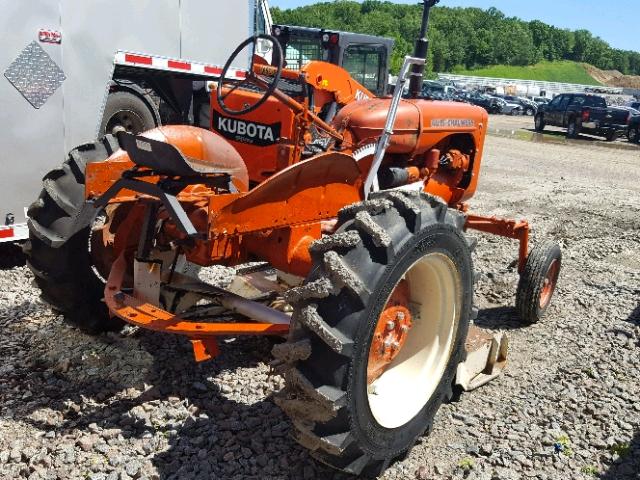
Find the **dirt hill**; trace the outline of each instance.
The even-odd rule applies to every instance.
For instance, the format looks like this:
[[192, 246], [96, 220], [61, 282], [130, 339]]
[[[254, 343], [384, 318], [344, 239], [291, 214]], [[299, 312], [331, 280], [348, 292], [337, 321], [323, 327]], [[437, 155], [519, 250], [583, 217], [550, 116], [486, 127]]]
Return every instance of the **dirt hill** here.
[[599, 82], [607, 86], [629, 88], [640, 89], [640, 76], [625, 75], [617, 70], [601, 70], [591, 65], [585, 64], [585, 68], [590, 75]]

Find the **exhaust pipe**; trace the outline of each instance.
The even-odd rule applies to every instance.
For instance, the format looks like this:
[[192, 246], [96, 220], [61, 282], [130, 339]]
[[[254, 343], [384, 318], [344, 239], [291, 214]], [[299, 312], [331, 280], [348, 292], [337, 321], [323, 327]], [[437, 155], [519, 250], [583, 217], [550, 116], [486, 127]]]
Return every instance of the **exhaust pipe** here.
[[424, 73], [429, 45], [428, 35], [430, 11], [440, 0], [423, 0], [424, 4], [421, 27], [419, 38], [417, 39], [413, 57], [423, 59], [425, 60], [425, 64], [414, 64], [412, 68], [409, 91], [411, 99], [421, 96]]

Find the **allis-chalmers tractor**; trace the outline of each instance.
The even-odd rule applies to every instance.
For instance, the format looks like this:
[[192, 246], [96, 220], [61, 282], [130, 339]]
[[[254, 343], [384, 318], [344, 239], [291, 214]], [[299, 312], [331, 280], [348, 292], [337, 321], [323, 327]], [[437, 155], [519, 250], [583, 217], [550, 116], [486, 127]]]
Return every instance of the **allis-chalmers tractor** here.
[[[429, 10], [437, 1], [426, 0], [421, 36], [414, 57], [406, 57], [393, 97], [377, 98], [337, 66], [315, 61], [296, 72], [283, 69], [283, 54], [275, 37], [253, 37], [240, 46], [226, 64], [212, 99], [212, 131], [186, 126], [159, 127], [136, 137], [125, 132], [73, 150], [65, 163], [45, 176], [43, 192], [29, 210], [31, 237], [24, 250], [44, 298], [82, 328], [94, 332], [117, 329], [126, 322], [147, 329], [183, 335], [192, 342], [197, 361], [217, 355], [216, 336], [262, 335], [286, 336], [286, 342], [273, 346], [274, 368], [284, 375], [286, 387], [274, 399], [295, 425], [296, 439], [325, 464], [358, 475], [378, 474], [410, 448], [431, 427], [435, 413], [457, 383], [471, 389], [496, 375], [505, 361], [506, 340], [498, 341], [469, 326], [477, 312], [473, 305], [473, 243], [464, 232], [477, 230], [519, 240], [519, 282], [516, 305], [524, 322], [538, 322], [550, 303], [560, 268], [560, 249], [550, 242], [528, 251], [528, 223], [470, 215], [466, 202], [477, 188], [488, 118], [484, 110], [470, 105], [418, 99], [424, 66]], [[242, 80], [227, 80], [231, 64], [250, 47], [267, 42], [274, 46], [271, 65], [255, 58]], [[231, 285], [214, 285], [200, 280], [196, 266], [243, 266]], [[402, 99], [404, 87], [411, 75], [410, 98]]]

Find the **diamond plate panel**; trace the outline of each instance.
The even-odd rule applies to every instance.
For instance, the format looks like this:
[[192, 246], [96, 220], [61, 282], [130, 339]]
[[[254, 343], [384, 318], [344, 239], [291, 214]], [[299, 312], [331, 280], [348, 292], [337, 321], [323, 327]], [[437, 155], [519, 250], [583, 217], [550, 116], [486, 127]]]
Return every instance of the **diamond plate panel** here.
[[5, 70], [4, 75], [9, 81], [24, 97], [34, 108], [38, 109], [44, 105], [50, 97], [60, 86], [66, 78], [64, 73], [47, 53], [35, 40], [34, 41], [25, 48], [11, 65]]

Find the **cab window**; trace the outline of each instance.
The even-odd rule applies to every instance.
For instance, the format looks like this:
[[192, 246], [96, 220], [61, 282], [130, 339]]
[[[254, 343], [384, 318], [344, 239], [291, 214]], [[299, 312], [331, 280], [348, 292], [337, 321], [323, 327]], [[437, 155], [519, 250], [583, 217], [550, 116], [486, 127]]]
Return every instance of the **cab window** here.
[[561, 101], [564, 97], [563, 95], [559, 95], [561, 96], [557, 96], [548, 104], [553, 107], [557, 107]]
[[386, 50], [384, 46], [380, 45], [364, 45], [352, 44], [345, 49], [343, 61], [343, 68], [349, 72], [354, 79], [371, 91], [380, 94], [384, 87], [384, 73], [386, 65]]
[[291, 38], [287, 44], [285, 54], [286, 68], [292, 70], [299, 70], [311, 61], [321, 61], [325, 60], [322, 45], [320, 39], [308, 38]]

